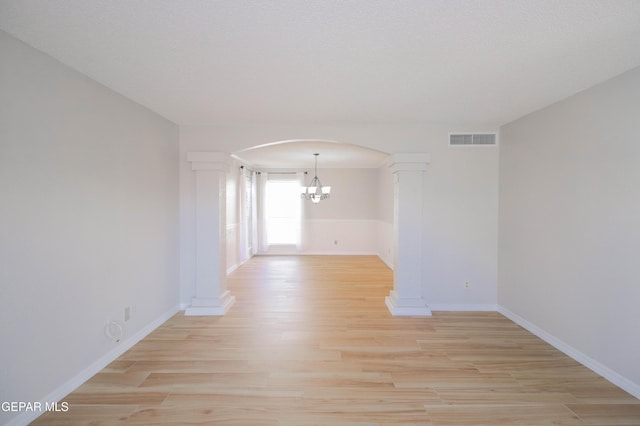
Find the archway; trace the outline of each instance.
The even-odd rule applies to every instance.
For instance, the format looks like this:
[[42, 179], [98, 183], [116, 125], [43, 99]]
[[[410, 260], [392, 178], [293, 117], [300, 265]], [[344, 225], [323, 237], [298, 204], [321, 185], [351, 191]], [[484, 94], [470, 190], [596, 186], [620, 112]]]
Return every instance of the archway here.
[[[261, 218], [255, 223], [261, 230], [252, 232], [258, 240], [259, 253], [265, 254], [376, 254], [375, 240], [379, 206], [375, 199], [383, 192], [378, 189], [378, 176], [380, 167], [386, 172], [385, 164], [389, 154], [372, 149], [331, 140], [307, 139], [297, 139], [272, 142], [236, 152], [232, 156], [244, 165], [246, 173], [255, 176], [258, 183], [256, 187], [258, 194], [256, 215]], [[323, 185], [332, 186], [331, 198], [316, 205], [310, 202], [301, 202], [300, 221], [290, 218], [291, 228], [298, 228], [299, 234], [296, 244], [268, 244], [269, 236], [262, 230], [274, 228], [268, 225], [274, 221], [268, 220], [267, 197], [262, 197], [269, 186], [276, 187], [278, 182], [295, 181], [299, 187], [307, 187], [314, 175], [301, 176], [301, 173], [314, 172], [314, 153], [319, 153], [319, 174]], [[391, 175], [386, 189], [386, 218], [390, 230], [393, 219]], [[242, 245], [250, 232], [245, 221], [240, 227], [240, 240]], [[247, 216], [241, 210], [236, 214], [241, 220]], [[239, 197], [247, 198], [246, 204], [252, 204], [243, 192]], [[241, 246], [240, 256], [245, 257]], [[232, 216], [228, 221], [235, 222]], [[242, 173], [238, 180], [245, 177]], [[239, 192], [244, 188], [238, 186]], [[299, 194], [294, 198], [300, 200]]]
[[304, 168], [313, 165], [313, 153], [320, 153], [323, 168], [377, 168], [387, 160], [389, 153], [383, 152], [353, 144], [323, 139], [291, 139], [271, 142], [234, 152], [233, 156], [252, 165], [257, 168], [289, 169]]
[[[353, 167], [355, 163], [352, 156], [354, 152], [366, 153], [376, 161], [367, 165], [378, 168], [383, 165], [393, 174], [393, 182], [389, 204], [393, 206], [392, 233], [392, 242], [388, 245], [393, 248], [393, 261], [386, 262], [394, 268], [394, 288], [387, 300], [387, 306], [394, 315], [430, 315], [429, 310], [422, 296], [421, 263], [422, 231], [422, 183], [429, 157], [423, 154], [398, 154], [390, 155], [366, 148], [324, 140], [289, 140], [262, 145], [236, 152], [230, 158], [228, 154], [205, 152], [189, 152], [189, 158], [196, 173], [196, 183], [208, 181], [209, 200], [213, 195], [219, 200], [226, 199], [224, 192], [227, 187], [227, 177], [234, 174], [224, 173], [219, 164], [225, 163], [227, 173], [230, 165], [240, 164], [259, 169], [278, 168], [282, 170], [300, 168], [301, 156], [310, 157], [317, 151], [330, 152], [333, 167]], [[227, 224], [225, 200], [215, 203], [199, 202], [196, 198], [196, 205], [216, 204], [218, 211], [216, 219], [218, 233], [208, 247], [216, 246], [224, 250]], [[218, 277], [214, 277], [218, 282], [214, 287], [221, 292], [219, 300], [208, 298], [203, 302], [223, 303], [222, 314], [230, 307], [225, 281], [224, 261], [217, 267]], [[378, 192], [374, 189], [352, 191], [349, 196], [362, 191], [369, 196]], [[198, 171], [210, 177], [198, 179]], [[212, 179], [210, 171], [217, 171], [216, 177]], [[215, 218], [209, 213], [209, 220]], [[352, 221], [349, 228], [355, 228]], [[225, 253], [219, 253], [222, 259]], [[192, 309], [192, 315], [197, 311]]]

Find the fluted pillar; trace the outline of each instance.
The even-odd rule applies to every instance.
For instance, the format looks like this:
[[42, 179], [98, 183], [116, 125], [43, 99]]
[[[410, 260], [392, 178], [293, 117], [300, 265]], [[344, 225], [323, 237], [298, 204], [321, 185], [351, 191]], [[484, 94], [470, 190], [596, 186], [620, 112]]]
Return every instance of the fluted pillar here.
[[423, 181], [429, 158], [427, 154], [395, 154], [391, 156], [390, 166], [392, 170], [394, 183], [394, 288], [386, 299], [386, 304], [391, 313], [395, 316], [430, 316], [431, 312], [423, 296], [422, 273], [423, 256], [422, 249], [423, 227]]
[[227, 154], [216, 152], [188, 152], [187, 157], [195, 173], [196, 271], [196, 293], [190, 305], [185, 311], [185, 315], [191, 316], [202, 315], [224, 315], [235, 301], [235, 297], [227, 290], [226, 283], [226, 177], [229, 167], [230, 159]]

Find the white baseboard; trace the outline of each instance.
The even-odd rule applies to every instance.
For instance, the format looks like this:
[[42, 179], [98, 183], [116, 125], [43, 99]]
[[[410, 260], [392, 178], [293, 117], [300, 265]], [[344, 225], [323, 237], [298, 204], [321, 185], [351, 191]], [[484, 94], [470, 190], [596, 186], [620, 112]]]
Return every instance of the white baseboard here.
[[480, 304], [428, 304], [429, 308], [433, 311], [493, 311], [497, 311], [498, 309], [497, 305], [493, 305], [489, 304], [488, 305]]
[[[104, 368], [170, 318], [179, 311], [179, 307], [175, 306], [161, 315], [161, 316], [125, 340], [121, 341], [116, 347], [101, 357], [75, 376], [70, 379], [45, 397], [40, 401], [41, 406], [45, 407], [47, 403], [58, 402]], [[46, 411], [29, 411], [21, 414], [14, 418], [4, 426], [24, 426], [29, 424]]]
[[313, 251], [305, 251], [298, 254], [303, 255], [308, 255], [317, 256], [315, 255], [322, 256], [327, 255], [350, 256], [377, 256], [377, 253], [372, 251], [335, 251], [325, 250], [327, 251], [319, 250], [315, 250]]
[[242, 261], [238, 262], [227, 268], [226, 274], [228, 275], [235, 271], [237, 269], [251, 259], [254, 255], [255, 254], [251, 254], [248, 258]]
[[635, 397], [640, 399], [640, 386], [624, 377], [602, 364], [550, 334], [516, 314], [501, 306], [498, 306], [498, 311], [506, 317], [564, 353], [568, 356], [585, 366]]
[[393, 265], [391, 260], [389, 260], [381, 255], [380, 253], [376, 253], [376, 254], [380, 260], [384, 263], [392, 270], [393, 270]]
[[231, 267], [227, 268], [226, 273], [228, 275], [235, 271], [240, 265], [236, 263], [237, 264], [232, 265]]
[[426, 304], [422, 297], [410, 298], [400, 298], [395, 290], [392, 290], [389, 295], [385, 299], [385, 304], [393, 316], [420, 316], [425, 317], [433, 315], [430, 309]]

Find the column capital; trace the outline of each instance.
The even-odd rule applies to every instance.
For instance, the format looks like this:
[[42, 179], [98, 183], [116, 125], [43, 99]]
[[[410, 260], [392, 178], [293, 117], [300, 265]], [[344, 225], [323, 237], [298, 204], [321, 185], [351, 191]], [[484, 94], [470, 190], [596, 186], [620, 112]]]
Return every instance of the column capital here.
[[392, 173], [395, 173], [403, 171], [426, 171], [427, 166], [430, 162], [430, 155], [425, 153], [396, 153], [389, 156], [388, 166], [392, 169]]
[[187, 152], [187, 161], [191, 162], [192, 170], [210, 170], [226, 172], [228, 171], [231, 163], [231, 158], [227, 153], [221, 152]]

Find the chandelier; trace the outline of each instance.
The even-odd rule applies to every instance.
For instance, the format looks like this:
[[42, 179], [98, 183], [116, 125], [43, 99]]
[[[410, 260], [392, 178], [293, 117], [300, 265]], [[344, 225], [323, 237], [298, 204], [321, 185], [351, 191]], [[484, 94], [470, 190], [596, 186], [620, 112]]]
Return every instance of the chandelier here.
[[330, 186], [325, 186], [323, 187], [317, 175], [317, 162], [319, 154], [314, 152], [315, 160], [315, 174], [310, 184], [306, 187], [305, 191], [301, 193], [301, 198], [305, 199], [310, 200], [314, 203], [318, 203], [322, 200], [324, 200], [330, 197]]

